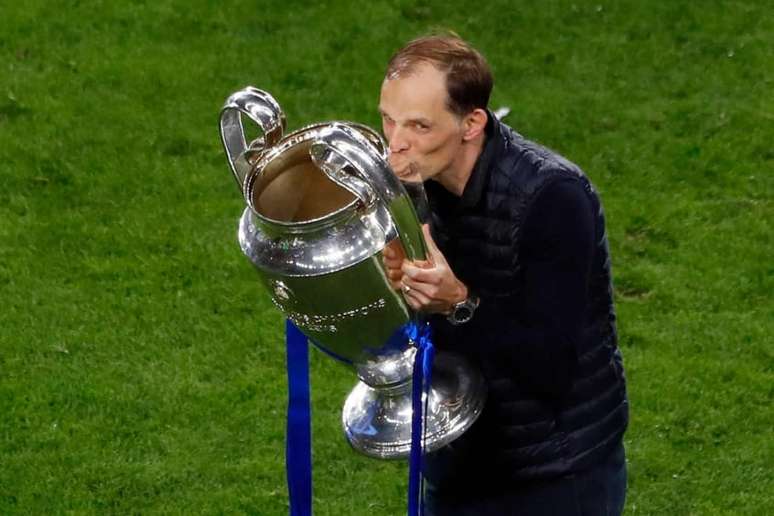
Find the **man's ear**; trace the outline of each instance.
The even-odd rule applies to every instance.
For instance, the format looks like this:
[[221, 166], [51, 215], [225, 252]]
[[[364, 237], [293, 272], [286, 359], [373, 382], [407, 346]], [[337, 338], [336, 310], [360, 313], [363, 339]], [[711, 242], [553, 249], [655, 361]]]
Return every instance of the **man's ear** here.
[[488, 121], [487, 112], [483, 109], [477, 108], [464, 117], [463, 123], [465, 130], [463, 136], [463, 140], [468, 141], [475, 139], [484, 132]]

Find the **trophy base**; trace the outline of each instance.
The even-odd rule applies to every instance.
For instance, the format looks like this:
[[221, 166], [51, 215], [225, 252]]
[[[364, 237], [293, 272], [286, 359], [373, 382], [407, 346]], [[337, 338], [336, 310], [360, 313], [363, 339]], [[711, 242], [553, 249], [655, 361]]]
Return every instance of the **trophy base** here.
[[[412, 401], [411, 396], [411, 376], [402, 382], [388, 386], [372, 387], [361, 381], [355, 387], [345, 402], [342, 418], [346, 438], [355, 450], [370, 457], [384, 459], [405, 459], [409, 456], [411, 444]], [[440, 352], [435, 357], [431, 382], [428, 397], [424, 436], [424, 452], [434, 451], [458, 438], [473, 424], [482, 411], [486, 397], [486, 387], [482, 375], [459, 355]]]

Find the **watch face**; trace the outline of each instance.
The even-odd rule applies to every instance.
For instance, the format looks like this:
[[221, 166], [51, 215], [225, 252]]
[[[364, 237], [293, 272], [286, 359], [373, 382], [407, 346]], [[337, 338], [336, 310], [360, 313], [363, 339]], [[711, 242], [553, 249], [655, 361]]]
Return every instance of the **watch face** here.
[[455, 325], [466, 323], [472, 319], [475, 310], [478, 306], [480, 301], [477, 296], [472, 296], [464, 301], [455, 305], [453, 310], [447, 317], [448, 321]]
[[457, 307], [454, 312], [454, 318], [456, 322], [461, 323], [467, 322], [472, 316], [473, 312], [469, 306], [463, 305]]

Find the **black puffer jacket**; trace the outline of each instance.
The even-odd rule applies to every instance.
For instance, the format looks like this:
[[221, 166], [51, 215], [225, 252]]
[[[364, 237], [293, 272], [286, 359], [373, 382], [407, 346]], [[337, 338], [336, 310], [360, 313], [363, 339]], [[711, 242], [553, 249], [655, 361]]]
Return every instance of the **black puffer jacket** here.
[[440, 315], [432, 319], [437, 348], [461, 352], [479, 364], [487, 379], [490, 394], [483, 414], [474, 427], [452, 445], [427, 457], [426, 476], [436, 486], [479, 483], [489, 486], [502, 482], [553, 477], [586, 468], [603, 460], [620, 442], [628, 421], [628, 406], [621, 357], [618, 351], [604, 215], [596, 192], [578, 167], [549, 150], [521, 137], [490, 115], [487, 144], [460, 199], [432, 181], [426, 184], [431, 210], [433, 235], [457, 276], [482, 300], [473, 320], [463, 326], [452, 326]]

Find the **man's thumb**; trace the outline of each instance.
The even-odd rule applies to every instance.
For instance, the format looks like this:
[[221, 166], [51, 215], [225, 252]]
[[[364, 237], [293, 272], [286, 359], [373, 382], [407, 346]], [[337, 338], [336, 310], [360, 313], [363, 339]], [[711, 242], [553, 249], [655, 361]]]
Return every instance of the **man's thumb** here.
[[425, 240], [426, 241], [428, 250], [432, 256], [441, 253], [432, 237], [429, 224], [423, 224], [422, 228]]

